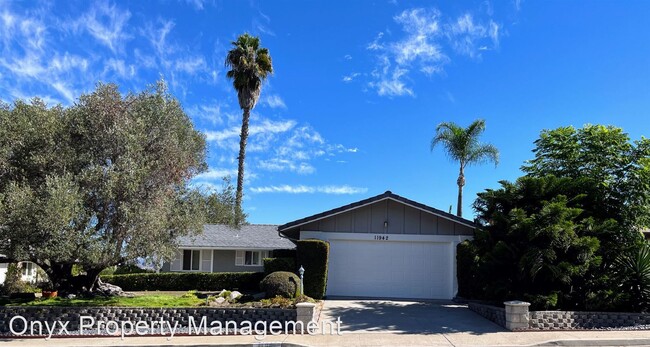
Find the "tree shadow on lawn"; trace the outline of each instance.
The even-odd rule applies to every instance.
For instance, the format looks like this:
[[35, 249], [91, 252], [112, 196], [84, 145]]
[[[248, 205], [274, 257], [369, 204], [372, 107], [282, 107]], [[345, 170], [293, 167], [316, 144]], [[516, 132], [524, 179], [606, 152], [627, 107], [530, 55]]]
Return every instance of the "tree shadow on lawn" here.
[[478, 335], [488, 333], [503, 332], [507, 330], [468, 309], [466, 305], [457, 304], [449, 301], [428, 301], [418, 302], [383, 300], [326, 300], [324, 309], [321, 314], [321, 320], [336, 320], [339, 316], [341, 320], [341, 332], [389, 332], [403, 334], [430, 334], [464, 332]]

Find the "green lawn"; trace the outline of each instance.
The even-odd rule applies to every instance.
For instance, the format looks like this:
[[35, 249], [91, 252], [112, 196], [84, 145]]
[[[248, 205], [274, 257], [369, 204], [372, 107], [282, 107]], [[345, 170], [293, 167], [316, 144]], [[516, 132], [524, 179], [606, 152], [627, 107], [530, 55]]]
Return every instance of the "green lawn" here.
[[106, 306], [129, 307], [145, 307], [149, 308], [166, 307], [188, 307], [197, 306], [201, 303], [205, 303], [205, 299], [200, 299], [193, 295], [168, 295], [162, 294], [156, 295], [150, 295], [131, 297], [115, 297], [105, 298], [101, 297], [93, 298], [85, 298], [67, 299], [63, 298], [41, 299], [35, 299], [31, 300], [25, 299], [4, 299], [0, 300], [0, 305], [7, 306], [54, 306], [69, 307], [74, 306], [93, 307]]

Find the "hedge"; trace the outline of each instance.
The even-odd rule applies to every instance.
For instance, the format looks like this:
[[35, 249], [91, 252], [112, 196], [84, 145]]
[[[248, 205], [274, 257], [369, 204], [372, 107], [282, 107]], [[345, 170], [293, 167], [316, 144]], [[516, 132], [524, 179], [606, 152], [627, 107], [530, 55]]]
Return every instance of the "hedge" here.
[[174, 291], [203, 290], [207, 291], [227, 289], [228, 290], [251, 291], [259, 291], [259, 282], [263, 279], [264, 274], [260, 272], [197, 273], [173, 272], [166, 273], [145, 273], [101, 276], [102, 281], [116, 285], [127, 291]]
[[301, 240], [297, 242], [297, 267], [301, 266], [305, 269], [303, 286], [304, 288], [304, 294], [316, 299], [322, 299], [325, 295], [327, 279], [329, 248], [329, 243], [319, 240]]
[[479, 293], [483, 290], [480, 287], [479, 282], [475, 275], [477, 272], [477, 252], [475, 246], [469, 241], [465, 240], [457, 245], [456, 259], [457, 265], [458, 297], [467, 298], [476, 298]]
[[296, 258], [264, 258], [264, 271], [266, 275], [271, 273], [280, 271], [296, 273], [297, 272], [296, 263]]
[[272, 251], [272, 257], [277, 258], [296, 258], [296, 249], [276, 249]]

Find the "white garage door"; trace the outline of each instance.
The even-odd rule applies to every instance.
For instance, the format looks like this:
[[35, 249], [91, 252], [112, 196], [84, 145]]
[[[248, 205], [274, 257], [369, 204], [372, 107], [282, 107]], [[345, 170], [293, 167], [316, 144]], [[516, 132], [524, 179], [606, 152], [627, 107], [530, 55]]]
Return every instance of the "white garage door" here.
[[330, 258], [327, 288], [327, 295], [336, 296], [441, 299], [451, 299], [453, 295], [453, 268], [451, 252], [452, 243], [444, 242], [369, 241], [349, 240], [330, 240]]

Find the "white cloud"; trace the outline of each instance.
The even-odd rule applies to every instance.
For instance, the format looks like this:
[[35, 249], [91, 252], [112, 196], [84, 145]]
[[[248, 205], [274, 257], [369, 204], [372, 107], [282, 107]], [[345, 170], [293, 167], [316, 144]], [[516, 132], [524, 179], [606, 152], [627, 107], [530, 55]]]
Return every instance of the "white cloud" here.
[[196, 118], [209, 121], [213, 125], [219, 125], [224, 123], [222, 111], [222, 104], [216, 102], [197, 105], [193, 105], [187, 108], [186, 109], [187, 113], [194, 118]]
[[179, 59], [175, 61], [175, 68], [177, 71], [184, 72], [188, 74], [192, 75], [198, 72], [205, 70], [206, 66], [205, 60], [199, 56], [193, 57], [184, 57]]
[[278, 95], [267, 95], [262, 98], [261, 103], [262, 104], [266, 105], [271, 108], [281, 108], [286, 109], [287, 107], [283, 99]]
[[195, 176], [195, 180], [217, 179], [221, 179], [228, 176], [233, 176], [237, 175], [237, 170], [235, 169], [213, 168], [212, 168], [207, 171]]
[[271, 185], [273, 186], [254, 187], [249, 190], [254, 193], [278, 193], [301, 194], [309, 193], [308, 194], [318, 193], [340, 195], [362, 194], [367, 192], [367, 188], [355, 187], [347, 185], [310, 186], [302, 185]]
[[353, 80], [361, 75], [361, 74], [356, 72], [349, 75], [343, 77], [342, 81], [348, 83], [353, 81]]
[[[312, 174], [317, 170], [310, 164], [305, 162], [301, 162], [297, 163], [293, 160], [289, 159], [284, 159], [275, 157], [267, 160], [260, 160], [258, 163], [258, 167], [265, 170], [272, 171], [287, 171], [294, 172], [300, 174]], [[298, 159], [309, 159], [304, 157], [302, 158], [295, 158]]]
[[114, 52], [121, 51], [126, 40], [130, 39], [130, 35], [125, 32], [125, 27], [132, 14], [127, 10], [122, 10], [115, 5], [111, 5], [106, 1], [100, 1], [91, 6], [90, 10], [77, 21], [73, 24], [76, 28], [80, 28], [87, 31], [91, 35]]
[[452, 46], [457, 53], [474, 58], [480, 56], [479, 51], [488, 50], [488, 46], [481, 46], [477, 43], [486, 38], [491, 38], [493, 47], [498, 47], [499, 41], [499, 25], [491, 20], [485, 25], [475, 22], [471, 14], [467, 13], [458, 18], [450, 24], [446, 34], [449, 39]]
[[[471, 14], [466, 13], [454, 19], [449, 19], [436, 9], [414, 8], [402, 11], [393, 18], [402, 30], [403, 36], [390, 35], [380, 32], [365, 48], [376, 55], [377, 64], [369, 75], [371, 79], [368, 83], [369, 87], [373, 89], [381, 96], [415, 96], [410, 75], [419, 72], [427, 76], [442, 73], [445, 65], [451, 61], [450, 55], [447, 51], [451, 49], [457, 54], [468, 56], [472, 58], [480, 58], [480, 52], [499, 46], [500, 26], [491, 19], [484, 23], [476, 21]], [[353, 80], [353, 75], [343, 76], [343, 82], [349, 82]], [[492, 41], [490, 45], [485, 44], [486, 40]]]
[[204, 7], [204, 0], [185, 0], [186, 3], [191, 5], [197, 10], [202, 10]]
[[136, 76], [136, 70], [134, 65], [125, 63], [125, 61], [121, 59], [110, 58], [105, 62], [105, 66], [103, 74], [106, 75], [111, 71], [112, 71], [120, 77], [123, 78], [131, 78]]
[[[279, 121], [275, 121], [264, 119], [258, 123], [252, 123], [249, 127], [249, 136], [253, 136], [258, 134], [271, 133], [282, 133], [288, 131], [296, 125], [295, 120]], [[238, 137], [241, 131], [241, 128], [237, 126], [232, 126], [230, 128], [218, 131], [206, 131], [205, 133], [207, 141], [223, 141], [234, 137]]]
[[352, 60], [352, 56], [348, 54], [347, 53], [344, 57], [345, 60]]

